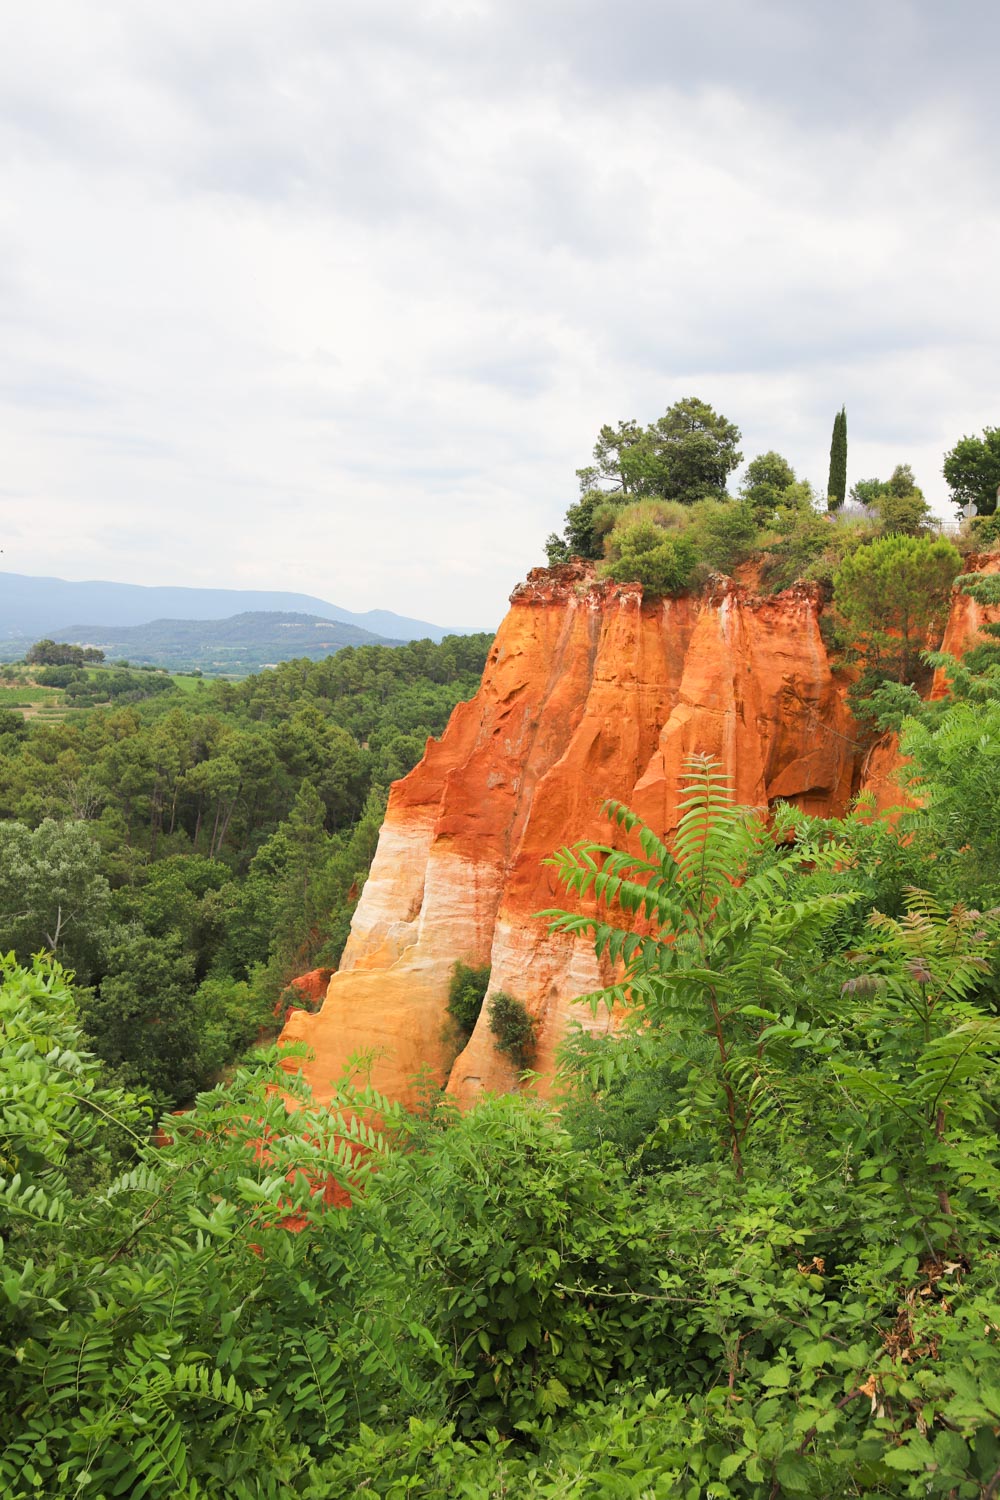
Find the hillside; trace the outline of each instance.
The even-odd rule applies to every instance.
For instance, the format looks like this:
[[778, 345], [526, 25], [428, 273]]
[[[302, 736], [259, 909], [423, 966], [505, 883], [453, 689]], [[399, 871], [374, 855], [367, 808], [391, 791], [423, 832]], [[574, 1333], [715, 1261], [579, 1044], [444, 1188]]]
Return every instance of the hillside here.
[[162, 665], [178, 671], [202, 670], [206, 675], [246, 675], [271, 664], [302, 657], [318, 660], [346, 646], [403, 644], [400, 638], [388, 639], [353, 625], [302, 613], [275, 611], [251, 611], [220, 620], [160, 619], [134, 626], [78, 625], [54, 633], [57, 641], [93, 645], [102, 649], [109, 661], [124, 658], [137, 665]]
[[80, 582], [0, 571], [0, 642], [10, 638], [54, 636], [78, 621], [101, 621], [106, 626], [134, 626], [166, 618], [186, 620], [218, 620], [249, 612], [295, 612], [335, 621], [393, 640], [430, 639], [438, 642], [447, 634], [474, 634], [473, 628], [445, 627], [378, 608], [358, 614], [308, 594], [284, 591], [152, 586], [96, 580]]

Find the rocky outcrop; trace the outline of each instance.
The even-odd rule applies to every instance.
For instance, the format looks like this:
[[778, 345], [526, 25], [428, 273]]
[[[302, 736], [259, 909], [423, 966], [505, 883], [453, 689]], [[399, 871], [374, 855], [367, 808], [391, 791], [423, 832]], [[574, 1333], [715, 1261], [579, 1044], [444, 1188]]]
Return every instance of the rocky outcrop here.
[[311, 970], [304, 974], [292, 979], [275, 1004], [274, 1014], [279, 1017], [290, 1003], [314, 1010], [325, 997], [334, 969], [325, 967]]
[[282, 1037], [307, 1041], [314, 1055], [305, 1070], [319, 1099], [325, 1098], [353, 1055], [364, 1055], [374, 1083], [394, 1097], [413, 1098], [413, 1077], [423, 1069], [462, 1100], [516, 1085], [512, 1064], [497, 1050], [484, 1016], [459, 1056], [447, 1023], [446, 992], [454, 961], [491, 965], [491, 994], [502, 989], [523, 1001], [537, 1020], [538, 1045], [534, 1062], [545, 1088], [569, 1020], [604, 1027], [574, 998], [603, 982], [591, 948], [585, 941], [550, 935], [537, 913], [564, 900], [545, 858], [564, 843], [608, 833], [599, 807], [607, 796], [625, 800], [662, 834], [676, 826], [685, 757], [710, 752], [727, 770], [739, 800], [763, 808], [782, 798], [815, 813], [841, 813], [850, 801], [860, 770], [853, 728], [821, 639], [819, 591], [804, 585], [765, 599], [721, 578], [703, 593], [675, 599], [644, 599], [640, 585], [598, 582], [588, 564], [533, 571], [514, 592], [475, 698], [457, 708], [441, 741], [429, 743], [423, 761], [393, 788], [375, 859], [355, 915], [348, 947], [319, 1014], [292, 1013]]
[[892, 732], [883, 735], [868, 749], [862, 761], [860, 790], [871, 796], [873, 813], [877, 816], [888, 815], [895, 819], [905, 808], [914, 806], [914, 798], [906, 788], [904, 772], [909, 762], [900, 752], [898, 735]]
[[[978, 640], [983, 625], [1000, 622], [1000, 606], [981, 605], [959, 588], [954, 588], [950, 611], [940, 650], [958, 659]], [[965, 557], [963, 565], [966, 573], [997, 574], [1000, 570], [1000, 554], [982, 554]], [[940, 669], [935, 673], [931, 694], [932, 699], [942, 697], [948, 691], [947, 674]]]
[[[350, 940], [318, 1014], [292, 1011], [282, 1039], [306, 1041], [313, 1054], [304, 1071], [322, 1102], [354, 1058], [386, 1094], [412, 1101], [421, 1071], [466, 1103], [482, 1091], [516, 1087], [514, 1065], [498, 1051], [484, 1015], [459, 1055], [445, 1006], [454, 962], [491, 966], [490, 992], [506, 991], [524, 1002], [536, 1020], [538, 1044], [534, 1060], [543, 1092], [551, 1082], [557, 1048], [572, 1018], [591, 1028], [609, 1024], [575, 999], [605, 981], [588, 942], [550, 934], [538, 911], [564, 903], [547, 857], [562, 844], [609, 833], [599, 807], [608, 796], [628, 802], [662, 835], [675, 828], [686, 756], [708, 752], [722, 763], [740, 801], [765, 809], [781, 798], [817, 814], [840, 815], [863, 784], [884, 810], [906, 802], [896, 778], [901, 759], [891, 737], [864, 752], [844, 703], [845, 681], [834, 675], [820, 631], [819, 590], [803, 584], [771, 598], [721, 578], [699, 595], [646, 600], [639, 585], [598, 582], [590, 565], [576, 563], [531, 574], [514, 592], [475, 698], [456, 709], [441, 741], [430, 741], [421, 764], [393, 787], [373, 866], [354, 917]], [[956, 592], [942, 647], [960, 656], [984, 622], [1000, 615]], [[968, 560], [972, 570], [997, 571], [1000, 558]]]

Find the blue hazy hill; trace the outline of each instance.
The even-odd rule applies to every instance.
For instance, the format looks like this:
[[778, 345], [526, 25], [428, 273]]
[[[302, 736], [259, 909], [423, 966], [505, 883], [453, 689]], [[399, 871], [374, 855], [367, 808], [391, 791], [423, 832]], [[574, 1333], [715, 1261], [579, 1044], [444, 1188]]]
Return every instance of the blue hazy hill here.
[[273, 612], [303, 614], [339, 622], [383, 638], [399, 641], [427, 638], [438, 642], [447, 634], [475, 634], [473, 627], [444, 626], [402, 616], [384, 608], [355, 613], [310, 595], [281, 591], [152, 586], [95, 580], [78, 582], [0, 571], [0, 640], [54, 636], [73, 629], [81, 622], [98, 622], [104, 630], [117, 626], [135, 626], [168, 619], [192, 621], [221, 620], [248, 613]]

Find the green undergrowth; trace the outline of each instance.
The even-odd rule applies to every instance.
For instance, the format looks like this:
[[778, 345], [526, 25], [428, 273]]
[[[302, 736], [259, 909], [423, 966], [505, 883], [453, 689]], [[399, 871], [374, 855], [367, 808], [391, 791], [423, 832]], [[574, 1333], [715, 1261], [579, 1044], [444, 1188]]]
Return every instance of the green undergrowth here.
[[[144, 1101], [111, 1085], [82, 1044], [72, 983], [50, 959], [2, 965], [0, 1098], [0, 1492], [14, 1500], [53, 1496], [423, 1497], [539, 1495], [556, 1497], [987, 1496], [1000, 1468], [1000, 1265], [996, 975], [1000, 911], [967, 898], [1000, 886], [1000, 822], [971, 771], [971, 713], [987, 781], [1000, 745], [1000, 710], [955, 703], [944, 717], [909, 729], [926, 801], [901, 828], [874, 821], [866, 805], [839, 822], [783, 812], [772, 829], [736, 805], [711, 762], [693, 762], [679, 832], [669, 851], [627, 808], [610, 805], [612, 841], [572, 845], [553, 856], [569, 905], [547, 918], [569, 934], [589, 935], [620, 975], [592, 1004], [620, 1006], [621, 1026], [574, 1032], [565, 1051], [561, 1110], [516, 1091], [461, 1115], [432, 1095], [412, 1114], [366, 1088], [361, 1074], [320, 1111], [293, 1077], [265, 1058], [199, 1099], [151, 1145]], [[973, 803], [978, 815], [960, 846], [949, 834]], [[300, 1096], [289, 1114], [272, 1083]]]

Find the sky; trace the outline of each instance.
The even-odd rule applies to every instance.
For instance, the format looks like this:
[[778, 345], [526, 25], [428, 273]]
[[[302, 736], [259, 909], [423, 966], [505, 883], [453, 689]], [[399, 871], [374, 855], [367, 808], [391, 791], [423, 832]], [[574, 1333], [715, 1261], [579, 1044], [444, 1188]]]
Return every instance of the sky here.
[[305, 590], [349, 609], [386, 608], [444, 624], [492, 627], [570, 503], [602, 422], [652, 421], [677, 399], [695, 394], [740, 426], [745, 459], [773, 447], [824, 491], [833, 414], [847, 405], [849, 484], [909, 461], [935, 510], [951, 515], [940, 461], [959, 437], [999, 423], [998, 7], [989, 0], [840, 0], [713, 0], [204, 0], [167, 6], [160, 0], [37, 0], [5, 11], [0, 86], [0, 564], [7, 571], [138, 582]]

